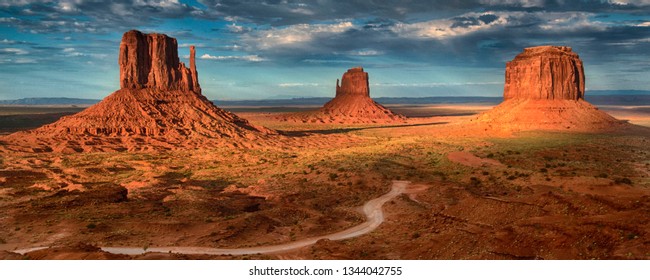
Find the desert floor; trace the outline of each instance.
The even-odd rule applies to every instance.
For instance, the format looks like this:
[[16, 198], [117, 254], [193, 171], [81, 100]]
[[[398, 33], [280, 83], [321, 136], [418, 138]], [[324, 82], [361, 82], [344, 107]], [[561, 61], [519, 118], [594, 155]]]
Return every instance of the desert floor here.
[[[282, 131], [288, 145], [248, 149], [238, 148], [190, 149], [156, 152], [80, 153], [74, 154], [3, 152], [0, 158], [0, 251], [0, 259], [418, 259], [650, 259], [650, 128], [639, 127], [616, 133], [586, 134], [551, 132], [488, 133], [466, 130], [459, 123], [492, 106], [479, 104], [453, 104], [447, 105], [387, 106], [412, 118], [404, 124], [347, 125], [287, 123], [274, 120], [272, 115], [312, 108], [228, 108], [254, 123]], [[180, 247], [243, 248], [286, 244], [342, 231], [363, 224], [367, 219], [360, 206], [390, 192], [393, 180], [411, 181], [404, 192], [383, 204], [383, 223], [367, 234], [344, 240], [318, 240], [315, 244], [281, 253], [242, 255], [213, 255], [150, 253], [138, 255], [110, 254], [99, 247], [129, 247], [133, 248]], [[83, 108], [29, 107], [0, 107], [0, 134], [36, 127]], [[601, 106], [604, 111], [637, 125], [650, 126], [650, 107]], [[20, 255], [11, 251], [38, 247], [49, 247]]]

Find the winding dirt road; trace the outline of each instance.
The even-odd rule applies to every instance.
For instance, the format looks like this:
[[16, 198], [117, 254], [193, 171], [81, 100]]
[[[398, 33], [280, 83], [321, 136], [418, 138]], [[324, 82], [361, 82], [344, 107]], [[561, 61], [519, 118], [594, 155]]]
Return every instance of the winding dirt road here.
[[[383, 204], [404, 192], [410, 183], [409, 181], [393, 181], [392, 187], [391, 191], [379, 197], [366, 202], [363, 206], [363, 211], [367, 220], [361, 224], [342, 231], [326, 235], [308, 238], [288, 243], [268, 246], [264, 246], [241, 248], [225, 249], [206, 247], [150, 247], [145, 249], [141, 247], [100, 247], [103, 251], [115, 254], [140, 255], [149, 252], [188, 254], [227, 255], [269, 254], [290, 251], [315, 244], [319, 240], [323, 239], [336, 240], [348, 239], [369, 233], [378, 227], [384, 220], [384, 214], [382, 210]], [[43, 247], [13, 251], [19, 253], [24, 253], [45, 248]]]
[[265, 254], [284, 252], [312, 245], [322, 239], [339, 240], [351, 238], [366, 234], [374, 230], [384, 221], [384, 217], [382, 209], [383, 204], [404, 192], [409, 181], [393, 181], [393, 183], [391, 191], [379, 197], [366, 202], [362, 208], [367, 220], [361, 224], [336, 233], [304, 239], [293, 242], [277, 245], [253, 247], [244, 248], [226, 249], [203, 247], [152, 247], [145, 249], [141, 247], [101, 247], [102, 250], [110, 253], [119, 254], [137, 255], [149, 252], [175, 253], [182, 254], [232, 255]]

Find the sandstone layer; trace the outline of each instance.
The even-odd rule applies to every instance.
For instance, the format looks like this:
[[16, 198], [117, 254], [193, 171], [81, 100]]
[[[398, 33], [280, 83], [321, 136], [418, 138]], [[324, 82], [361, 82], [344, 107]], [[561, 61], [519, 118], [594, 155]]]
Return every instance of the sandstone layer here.
[[194, 46], [190, 47], [190, 68], [188, 69], [183, 62], [179, 61], [177, 42], [175, 38], [171, 38], [164, 34], [144, 34], [136, 30], [132, 30], [124, 33], [120, 46], [119, 58], [120, 74], [120, 85], [123, 89], [128, 88], [132, 89], [151, 88], [162, 90], [175, 90], [192, 91], [200, 93], [201, 91], [198, 81], [198, 76], [195, 64], [195, 50]]
[[336, 82], [336, 93], [335, 97], [318, 110], [310, 112], [304, 112], [279, 116], [278, 119], [288, 121], [310, 123], [381, 123], [403, 122], [407, 119], [403, 116], [395, 113], [374, 101], [370, 98], [369, 81], [368, 73], [360, 67], [350, 69], [344, 73], [341, 80]]
[[525, 99], [566, 100], [579, 100], [584, 99], [585, 85], [585, 76], [582, 62], [577, 54], [573, 52], [570, 47], [558, 46], [541, 46], [535, 47], [527, 48], [513, 60], [506, 64], [506, 69], [504, 93], [504, 100], [516, 98]]
[[29, 151], [53, 151], [74, 152], [89, 151], [194, 148], [225, 145], [229, 146], [252, 145], [268, 135], [277, 132], [264, 128], [251, 125], [248, 121], [215, 106], [201, 93], [195, 62], [195, 47], [190, 47], [190, 67], [179, 61], [176, 40], [163, 34], [145, 34], [134, 30], [125, 33], [122, 39], [119, 59], [121, 88], [98, 103], [77, 114], [64, 117], [56, 122], [31, 131], [14, 133], [4, 139], [9, 145], [10, 149]]
[[526, 49], [513, 60], [506, 64], [504, 92], [504, 101], [496, 107], [473, 118], [470, 122], [486, 125], [486, 129], [511, 130], [515, 131], [526, 130], [554, 130], [584, 132], [594, 132], [614, 130], [627, 126], [625, 122], [620, 121], [605, 113], [584, 100], [585, 86], [585, 80], [583, 64], [579, 57], [570, 47], [558, 46], [540, 46]]

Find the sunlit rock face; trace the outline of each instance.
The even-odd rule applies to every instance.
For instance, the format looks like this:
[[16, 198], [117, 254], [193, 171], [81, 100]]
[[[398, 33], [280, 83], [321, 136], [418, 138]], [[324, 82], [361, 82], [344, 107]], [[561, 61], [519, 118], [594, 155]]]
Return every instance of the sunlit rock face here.
[[511, 61], [506, 64], [506, 68], [504, 94], [504, 100], [516, 98], [525, 99], [568, 100], [577, 100], [584, 99], [585, 85], [585, 78], [583, 64], [578, 55], [572, 51], [571, 47], [559, 46], [539, 46], [525, 49]]
[[198, 81], [198, 76], [195, 64], [195, 50], [193, 46], [190, 49], [190, 68], [188, 69], [185, 64], [179, 61], [176, 39], [163, 34], [145, 34], [136, 30], [132, 30], [124, 33], [120, 46], [119, 58], [120, 74], [120, 86], [124, 89], [128, 88], [130, 89], [153, 88], [161, 90], [186, 90], [200, 92], [201, 90]]
[[527, 48], [506, 65], [504, 100], [501, 104], [469, 120], [470, 123], [474, 123], [484, 126], [485, 130], [505, 130], [509, 131], [542, 130], [584, 132], [591, 132], [610, 131], [628, 127], [627, 123], [617, 120], [584, 100], [585, 86], [585, 76], [582, 62], [579, 57], [570, 47], [559, 46], [540, 46]]

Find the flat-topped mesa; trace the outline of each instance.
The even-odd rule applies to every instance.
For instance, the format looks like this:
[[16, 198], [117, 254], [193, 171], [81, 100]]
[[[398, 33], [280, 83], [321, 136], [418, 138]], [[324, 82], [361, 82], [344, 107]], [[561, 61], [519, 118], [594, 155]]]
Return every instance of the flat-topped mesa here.
[[506, 79], [504, 91], [504, 101], [497, 106], [470, 119], [482, 131], [496, 130], [503, 131], [523, 131], [538, 130], [580, 132], [594, 132], [613, 131], [630, 127], [625, 123], [616, 119], [584, 100], [585, 77], [582, 62], [577, 54], [568, 47], [546, 46], [527, 48], [506, 65]]
[[368, 73], [364, 72], [363, 67], [356, 67], [348, 70], [343, 75], [339, 87], [339, 81], [337, 78], [336, 91], [336, 96], [345, 95], [352, 95], [369, 96], [369, 84]]
[[145, 34], [136, 30], [132, 30], [124, 33], [120, 46], [119, 60], [120, 70], [120, 85], [123, 89], [127, 88], [132, 89], [153, 88], [163, 90], [177, 90], [201, 92], [195, 64], [195, 51], [194, 46], [190, 46], [190, 68], [188, 69], [185, 64], [179, 61], [176, 39], [163, 34]]
[[585, 85], [585, 78], [583, 64], [578, 55], [572, 51], [571, 47], [559, 46], [539, 46], [527, 48], [514, 59], [506, 64], [504, 95], [504, 100], [516, 98], [521, 99], [569, 100], [579, 100], [584, 99]]

